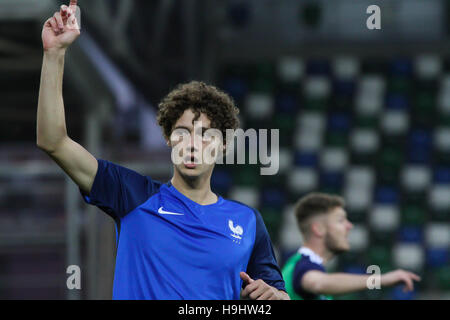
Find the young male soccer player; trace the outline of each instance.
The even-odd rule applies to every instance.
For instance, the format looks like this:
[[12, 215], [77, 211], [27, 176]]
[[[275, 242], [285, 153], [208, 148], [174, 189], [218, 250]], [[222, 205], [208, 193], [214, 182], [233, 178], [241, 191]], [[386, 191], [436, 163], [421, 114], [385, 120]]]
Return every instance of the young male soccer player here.
[[[42, 35], [44, 50], [44, 55], [37, 120], [37, 145], [52, 157], [80, 188], [87, 202], [97, 206], [114, 218], [117, 228], [117, 253], [113, 295], [113, 299], [239, 299], [241, 294], [244, 298], [264, 300], [289, 299], [274, 254], [270, 239], [260, 214], [255, 210], [245, 205], [224, 199], [211, 191], [210, 181], [214, 165], [201, 161], [204, 155], [199, 150], [208, 146], [211, 142], [203, 135], [206, 129], [215, 128], [224, 133], [226, 129], [234, 129], [238, 126], [237, 109], [229, 96], [213, 87], [199, 82], [194, 82], [180, 86], [166, 97], [160, 105], [158, 120], [163, 129], [168, 145], [182, 153], [182, 162], [174, 164], [174, 176], [168, 184], [162, 184], [128, 169], [103, 160], [98, 160], [68, 136], [66, 130], [62, 92], [65, 49], [81, 34], [74, 17], [77, 1], [72, 0], [69, 7], [65, 6], [45, 23]], [[193, 124], [198, 120], [203, 126], [197, 130]], [[241, 293], [242, 281], [246, 285]]]
[[[345, 203], [341, 197], [318, 193], [312, 193], [299, 200], [296, 205], [295, 212], [298, 224], [304, 240], [304, 245], [288, 260], [283, 268], [283, 275], [288, 293], [293, 300], [319, 300], [332, 299], [331, 295], [338, 295], [367, 289], [367, 282], [369, 275], [359, 275], [343, 273], [333, 273], [329, 274], [325, 272], [324, 264], [338, 254], [348, 251], [350, 247], [347, 238], [349, 232], [353, 226], [348, 220], [344, 209]], [[404, 282], [406, 290], [413, 290], [413, 281], [420, 281], [420, 277], [410, 272], [402, 270], [397, 270], [381, 275], [381, 288]]]

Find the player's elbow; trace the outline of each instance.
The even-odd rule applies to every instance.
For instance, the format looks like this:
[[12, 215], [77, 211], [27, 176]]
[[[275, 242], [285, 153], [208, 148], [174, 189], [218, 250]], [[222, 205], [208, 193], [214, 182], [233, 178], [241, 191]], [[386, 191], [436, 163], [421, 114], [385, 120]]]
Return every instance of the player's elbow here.
[[52, 154], [56, 152], [67, 139], [68, 137], [65, 125], [59, 125], [48, 128], [38, 123], [36, 133], [36, 143], [37, 147], [48, 154]]
[[320, 276], [312, 275], [308, 276], [305, 276], [302, 282], [302, 285], [305, 290], [310, 292], [314, 294], [321, 294], [326, 293], [326, 285], [324, 277]]
[[47, 152], [51, 150], [50, 149], [48, 145], [48, 144], [45, 143], [38, 139], [37, 138], [36, 145], [40, 150], [41, 150], [47, 153], [49, 153]]
[[51, 154], [55, 152], [56, 150], [56, 146], [52, 144], [48, 143], [45, 142], [39, 139], [38, 138], [36, 144], [38, 148], [48, 154]]
[[67, 135], [61, 135], [57, 137], [53, 137], [51, 138], [44, 136], [46, 135], [40, 135], [38, 132], [36, 143], [37, 147], [43, 151], [50, 155], [56, 153], [58, 150], [63, 144], [67, 137]]
[[313, 293], [318, 294], [327, 294], [326, 285], [324, 282], [325, 281], [316, 281], [313, 285], [312, 287]]
[[320, 294], [322, 293], [324, 288], [323, 284], [319, 281], [315, 281], [313, 282], [308, 284], [304, 286], [306, 290], [314, 294]]

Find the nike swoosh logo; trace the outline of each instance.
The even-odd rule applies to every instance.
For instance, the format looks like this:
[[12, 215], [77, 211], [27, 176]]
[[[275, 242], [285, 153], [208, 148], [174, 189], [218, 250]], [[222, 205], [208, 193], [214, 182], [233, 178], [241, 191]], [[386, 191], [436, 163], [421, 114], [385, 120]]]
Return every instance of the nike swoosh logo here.
[[181, 216], [185, 214], [171, 212], [165, 211], [164, 212], [163, 207], [161, 207], [160, 209], [159, 207], [158, 213], [164, 215], [174, 215]]

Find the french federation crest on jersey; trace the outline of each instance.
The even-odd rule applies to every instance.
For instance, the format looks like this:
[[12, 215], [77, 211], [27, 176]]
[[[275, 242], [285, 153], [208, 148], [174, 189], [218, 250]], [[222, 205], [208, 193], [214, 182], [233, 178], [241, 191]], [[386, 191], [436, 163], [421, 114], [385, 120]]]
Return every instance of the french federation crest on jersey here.
[[233, 242], [239, 244], [241, 243], [243, 232], [243, 228], [239, 225], [237, 225], [235, 226], [233, 221], [232, 220], [228, 220], [228, 224], [229, 228], [232, 232], [231, 235], [234, 239]]

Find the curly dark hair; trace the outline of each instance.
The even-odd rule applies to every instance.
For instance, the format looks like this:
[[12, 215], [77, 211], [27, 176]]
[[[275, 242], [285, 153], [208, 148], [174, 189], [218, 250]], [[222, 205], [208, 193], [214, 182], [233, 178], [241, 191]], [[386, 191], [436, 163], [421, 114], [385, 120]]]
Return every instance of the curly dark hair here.
[[191, 82], [179, 85], [165, 97], [159, 105], [159, 109], [157, 117], [158, 123], [162, 128], [165, 137], [169, 140], [176, 121], [181, 117], [185, 110], [191, 109], [196, 116], [195, 121], [199, 118], [202, 112], [211, 120], [211, 127], [220, 130], [225, 138], [227, 129], [236, 129], [240, 126], [238, 117], [239, 111], [231, 97], [227, 94], [213, 86], [197, 81]]

